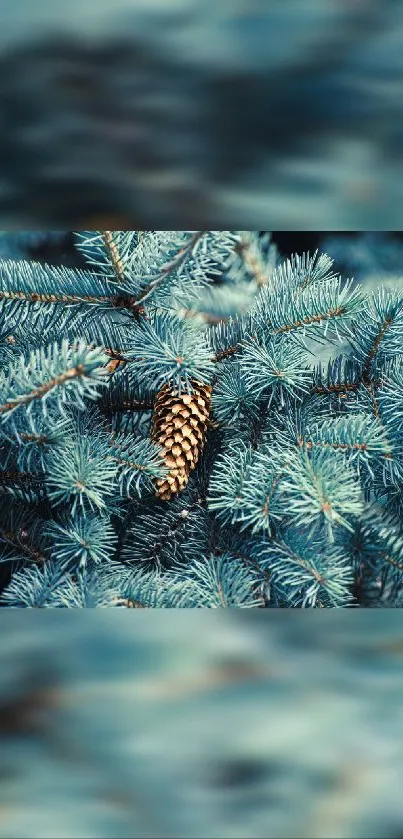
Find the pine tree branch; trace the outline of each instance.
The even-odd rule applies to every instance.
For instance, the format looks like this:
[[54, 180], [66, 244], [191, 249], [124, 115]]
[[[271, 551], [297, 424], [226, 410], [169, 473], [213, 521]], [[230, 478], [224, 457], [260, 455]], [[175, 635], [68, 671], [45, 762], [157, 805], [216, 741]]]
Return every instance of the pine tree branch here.
[[373, 412], [378, 421], [383, 425], [378, 402], [376, 395], [376, 386], [370, 375], [371, 367], [375, 359], [381, 345], [383, 339], [388, 329], [394, 321], [388, 316], [381, 325], [378, 333], [368, 354], [363, 370], [363, 382], [371, 398], [373, 407]]
[[2, 470], [4, 471], [0, 471], [0, 485], [6, 485], [10, 483], [14, 483], [18, 484], [27, 482], [41, 484], [45, 477], [38, 474], [28, 472], [16, 471], [6, 471]]
[[43, 563], [47, 561], [47, 557], [42, 552], [35, 548], [26, 541], [28, 533], [22, 529], [17, 533], [13, 533], [0, 528], [0, 541], [4, 542], [11, 547], [26, 555], [30, 559], [37, 563]]
[[147, 315], [144, 307], [140, 305], [136, 297], [132, 296], [126, 296], [122, 294], [106, 296], [97, 296], [66, 294], [51, 294], [23, 291], [6, 291], [0, 289], [0, 300], [20, 301], [24, 301], [28, 303], [42, 303], [52, 305], [80, 305], [85, 304], [97, 306], [105, 306], [112, 309], [128, 309], [136, 318]]
[[[352, 443], [340, 442], [331, 442], [324, 440], [312, 440], [299, 435], [298, 439], [298, 443], [302, 448], [304, 447], [309, 450], [315, 447], [320, 448], [329, 448], [336, 451], [337, 450], [348, 452], [353, 450], [364, 452], [370, 451], [370, 448], [367, 443], [362, 443], [356, 442]], [[393, 456], [391, 452], [384, 452], [381, 456], [386, 459], [392, 460]]]
[[241, 240], [241, 241], [236, 249], [241, 255], [247, 269], [253, 277], [258, 287], [260, 288], [266, 285], [268, 281], [268, 277], [263, 266], [253, 254], [249, 243]]
[[140, 600], [135, 600], [132, 598], [116, 598], [112, 605], [118, 606], [122, 606], [128, 608], [149, 608], [147, 604], [143, 604]]
[[51, 390], [61, 385], [74, 378], [81, 378], [87, 373], [85, 366], [86, 365], [80, 364], [75, 367], [68, 370], [58, 376], [56, 376], [36, 389], [27, 394], [22, 395], [17, 399], [13, 401], [12, 400], [0, 406], [0, 414], [9, 412], [15, 408], [23, 405], [27, 405], [35, 399], [40, 399]]
[[44, 445], [51, 442], [51, 438], [44, 434], [33, 434], [35, 433], [30, 434], [25, 432], [20, 432], [19, 437], [25, 442], [31, 442], [35, 443], [39, 445]]
[[[270, 573], [269, 569], [265, 569], [260, 565], [258, 561], [251, 557], [237, 551], [231, 551], [231, 555], [236, 559], [243, 563], [256, 572], [257, 576], [262, 578], [262, 582], [268, 585], [270, 581]], [[217, 547], [211, 552], [215, 555], [219, 556], [225, 552], [222, 549]], [[261, 594], [262, 600], [264, 600], [264, 596], [265, 595]]]
[[137, 298], [137, 304], [143, 303], [158, 286], [173, 272], [177, 270], [185, 261], [188, 256], [193, 250], [204, 234], [204, 231], [197, 231], [192, 236], [189, 242], [185, 247], [180, 249], [173, 259], [164, 267], [156, 278], [150, 282]]
[[0, 379], [0, 414], [6, 418], [19, 408], [29, 411], [33, 402], [42, 403], [42, 412], [46, 416], [48, 397], [52, 397], [59, 409], [66, 401], [73, 388], [79, 405], [84, 395], [93, 399], [98, 393], [100, 386], [106, 386], [105, 353], [98, 348], [90, 348], [80, 341], [71, 349], [65, 339], [59, 344], [55, 343], [31, 352], [28, 358], [21, 356], [8, 367], [7, 376], [3, 373]]
[[115, 297], [103, 296], [91, 296], [85, 295], [79, 296], [71, 294], [51, 294], [28, 291], [18, 291], [20, 290], [11, 291], [0, 289], [0, 300], [19, 300], [32, 303], [63, 304], [80, 304], [84, 303], [100, 305], [105, 303], [114, 306]]
[[108, 372], [111, 374], [115, 373], [116, 370], [121, 369], [126, 365], [128, 360], [124, 357], [120, 351], [106, 347], [104, 349], [105, 354], [112, 359], [107, 366]]
[[346, 313], [347, 309], [340, 306], [339, 307], [325, 311], [318, 314], [309, 315], [304, 318], [273, 329], [274, 334], [282, 334], [314, 324], [321, 324], [322, 322], [331, 320], [340, 317]]
[[[312, 388], [311, 393], [315, 393], [321, 395], [343, 393], [353, 393], [359, 390], [363, 383], [363, 378], [355, 382], [347, 382], [329, 383], [328, 385], [316, 386]], [[380, 386], [381, 382], [379, 379], [377, 382], [377, 386]]]
[[107, 415], [124, 412], [143, 412], [152, 410], [154, 406], [154, 402], [143, 400], [139, 400], [133, 397], [133, 399], [123, 401], [111, 407], [102, 405], [99, 406], [102, 413]]
[[399, 561], [390, 555], [386, 553], [382, 554], [384, 560], [389, 564], [394, 567], [403, 572], [403, 561]]
[[117, 247], [113, 240], [113, 236], [111, 231], [104, 231], [102, 235], [105, 247], [113, 267], [117, 280], [121, 283], [124, 279], [125, 269]]
[[371, 366], [379, 350], [382, 341], [388, 329], [393, 322], [393, 318], [387, 317], [381, 325], [377, 335], [374, 340], [371, 348], [367, 355], [367, 359], [363, 368], [363, 380], [366, 385], [367, 386], [371, 385], [370, 374]]
[[114, 456], [109, 456], [109, 459], [117, 463], [121, 466], [127, 467], [131, 469], [136, 472], [148, 472], [148, 466], [143, 464], [137, 463], [129, 459], [121, 458]]
[[215, 354], [212, 358], [213, 362], [217, 363], [237, 353], [240, 349], [240, 345], [236, 344], [222, 351]]
[[[9, 496], [26, 501], [30, 503], [36, 503], [39, 499], [43, 499], [45, 496], [46, 474], [41, 472], [35, 473], [16, 468], [11, 469], [4, 469], [0, 471], [0, 486]], [[11, 502], [11, 498], [9, 497], [7, 505]], [[4, 505], [4, 495], [3, 497], [2, 506]]]

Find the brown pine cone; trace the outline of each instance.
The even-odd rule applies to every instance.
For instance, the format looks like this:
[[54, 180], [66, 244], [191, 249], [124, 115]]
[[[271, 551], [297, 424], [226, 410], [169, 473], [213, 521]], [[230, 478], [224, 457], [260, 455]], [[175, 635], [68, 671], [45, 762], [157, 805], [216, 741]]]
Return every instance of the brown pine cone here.
[[175, 494], [180, 492], [187, 484], [190, 472], [195, 468], [204, 445], [210, 414], [212, 387], [192, 381], [193, 392], [189, 394], [185, 392], [180, 395], [167, 384], [162, 387], [158, 394], [154, 409], [152, 432], [152, 437], [165, 451], [164, 457], [165, 463], [170, 471], [167, 477], [156, 480], [157, 494], [162, 500], [169, 500]]

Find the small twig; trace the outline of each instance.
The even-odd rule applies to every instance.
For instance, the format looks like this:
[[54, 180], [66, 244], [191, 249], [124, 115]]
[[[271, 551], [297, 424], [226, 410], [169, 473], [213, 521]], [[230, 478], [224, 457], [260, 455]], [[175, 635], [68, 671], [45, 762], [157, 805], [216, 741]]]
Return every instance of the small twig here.
[[111, 231], [104, 231], [102, 235], [105, 247], [109, 256], [117, 279], [120, 283], [124, 281], [124, 266], [116, 245], [113, 239], [113, 235]]
[[86, 365], [80, 364], [72, 368], [57, 376], [27, 394], [24, 394], [19, 398], [0, 405], [0, 413], [6, 413], [9, 411], [22, 405], [26, 405], [37, 399], [41, 398], [52, 389], [74, 378], [78, 378], [84, 375], [86, 371], [85, 366]]

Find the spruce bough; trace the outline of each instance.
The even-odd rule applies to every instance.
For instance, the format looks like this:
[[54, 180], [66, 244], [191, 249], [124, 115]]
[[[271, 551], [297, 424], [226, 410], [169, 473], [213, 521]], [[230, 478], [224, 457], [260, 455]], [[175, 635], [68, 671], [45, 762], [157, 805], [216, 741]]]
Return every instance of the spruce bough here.
[[370, 292], [335, 273], [332, 261], [326, 254], [303, 254], [281, 261], [269, 234], [245, 231], [93, 231], [74, 234], [83, 268], [48, 265], [20, 257], [0, 260], [0, 484], [1, 606], [6, 607], [177, 607], [238, 608], [400, 606], [403, 602], [403, 442], [403, 293], [397, 288]]

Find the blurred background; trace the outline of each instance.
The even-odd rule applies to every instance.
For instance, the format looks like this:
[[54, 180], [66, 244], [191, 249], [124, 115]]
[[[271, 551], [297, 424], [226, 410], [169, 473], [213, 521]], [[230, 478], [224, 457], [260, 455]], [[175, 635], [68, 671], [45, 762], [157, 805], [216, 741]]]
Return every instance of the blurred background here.
[[0, 836], [10, 839], [51, 837], [80, 839], [150, 837], [240, 837], [319, 839], [401, 839], [403, 832], [403, 741], [402, 737], [403, 641], [400, 615], [395, 610], [310, 612], [288, 610], [268, 615], [264, 612], [173, 610], [167, 613], [100, 610], [83, 613], [9, 611], [1, 614], [3, 642], [0, 651]]
[[403, 226], [402, 125], [401, 93], [403, 77], [403, 5], [400, 0], [292, 0], [120, 0], [70, 0], [69, 4], [40, 0], [1, 0], [0, 65], [2, 83], [0, 93], [0, 223], [1, 227], [152, 228], [260, 228], [297, 230], [396, 229]]

